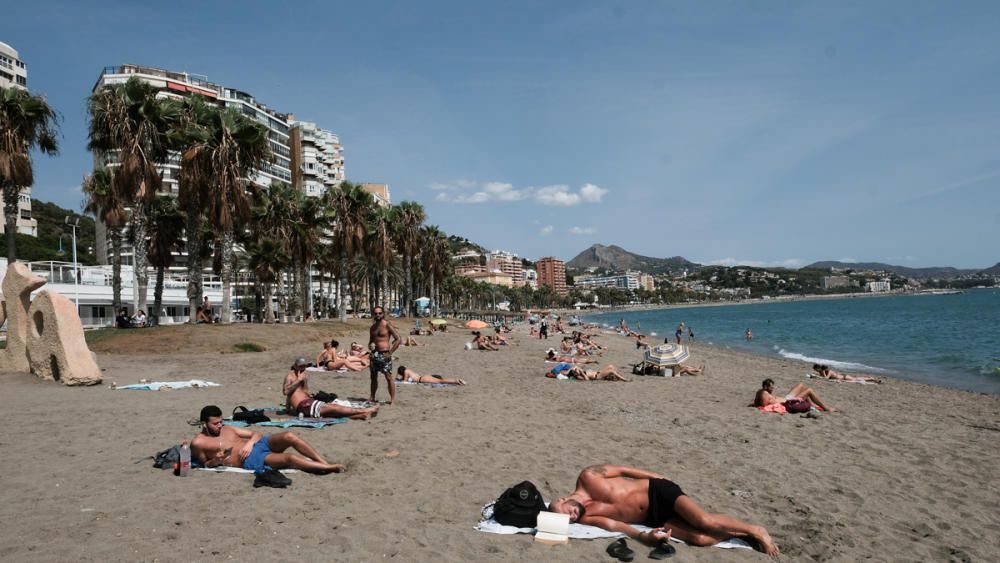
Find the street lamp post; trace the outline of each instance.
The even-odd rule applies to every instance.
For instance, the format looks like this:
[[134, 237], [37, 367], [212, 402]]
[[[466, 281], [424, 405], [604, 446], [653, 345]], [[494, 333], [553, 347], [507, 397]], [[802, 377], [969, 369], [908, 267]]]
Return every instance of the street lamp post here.
[[80, 217], [76, 217], [74, 221], [70, 222], [70, 217], [66, 216], [64, 219], [64, 224], [72, 229], [72, 250], [75, 303], [78, 315], [79, 313], [79, 291], [78, 289], [79, 279], [77, 260], [76, 230], [79, 226]]

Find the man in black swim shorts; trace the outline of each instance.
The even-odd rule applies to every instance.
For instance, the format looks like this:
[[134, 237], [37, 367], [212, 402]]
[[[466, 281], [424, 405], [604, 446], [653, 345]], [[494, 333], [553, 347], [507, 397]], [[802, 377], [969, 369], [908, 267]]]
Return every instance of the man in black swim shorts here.
[[[695, 546], [709, 546], [730, 538], [744, 538], [756, 544], [760, 550], [770, 555], [776, 555], [780, 552], [764, 527], [751, 525], [726, 515], [708, 513], [683, 492], [678, 485], [659, 474], [626, 466], [596, 465], [584, 469], [579, 475], [575, 490], [571, 495], [554, 500], [549, 506], [549, 511], [570, 515], [570, 522], [577, 522], [624, 534], [647, 545], [655, 546], [673, 536]], [[629, 524], [642, 524], [654, 529], [647, 532], [641, 532]]]
[[380, 306], [375, 306], [372, 312], [373, 323], [370, 329], [369, 348], [371, 352], [370, 359], [371, 394], [369, 400], [375, 402], [378, 385], [378, 377], [381, 373], [385, 378], [390, 392], [390, 405], [394, 405], [396, 401], [396, 389], [392, 366], [392, 356], [398, 348], [401, 342], [397, 331], [385, 317], [384, 308]]

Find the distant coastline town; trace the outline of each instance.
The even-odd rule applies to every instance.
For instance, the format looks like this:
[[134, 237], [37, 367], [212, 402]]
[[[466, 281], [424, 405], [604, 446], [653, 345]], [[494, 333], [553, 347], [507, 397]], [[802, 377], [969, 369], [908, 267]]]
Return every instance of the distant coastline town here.
[[886, 265], [817, 263], [798, 270], [697, 264], [680, 257], [662, 259], [640, 256], [614, 246], [595, 245], [568, 262], [549, 255], [530, 260], [506, 250], [491, 250], [426, 223], [426, 213], [418, 202], [393, 203], [389, 184], [347, 180], [344, 147], [334, 131], [266, 106], [249, 93], [193, 73], [126, 63], [101, 69], [88, 97], [88, 149], [94, 153], [93, 170], [80, 170], [85, 199], [82, 214], [31, 198], [32, 169], [58, 153], [56, 109], [29, 91], [27, 65], [14, 48], [0, 42], [0, 88], [4, 98], [3, 128], [21, 133], [17, 144], [2, 149], [22, 165], [3, 178], [5, 210], [0, 226], [8, 239], [7, 263], [21, 260], [52, 289], [74, 298], [85, 327], [109, 326], [140, 317], [143, 325], [195, 322], [284, 322], [357, 315], [382, 303], [398, 316], [438, 314], [443, 311], [521, 311], [552, 308], [573, 309], [735, 302], [812, 296], [883, 294], [989, 286], [1000, 284], [1000, 265], [981, 271], [920, 271]]

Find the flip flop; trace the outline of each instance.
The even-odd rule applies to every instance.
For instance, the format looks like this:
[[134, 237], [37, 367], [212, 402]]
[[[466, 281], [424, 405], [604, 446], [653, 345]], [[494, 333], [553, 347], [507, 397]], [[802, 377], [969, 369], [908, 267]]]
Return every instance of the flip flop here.
[[671, 558], [676, 553], [676, 549], [666, 541], [662, 541], [655, 549], [648, 554], [651, 559], [660, 560]]
[[618, 560], [624, 562], [631, 562], [634, 558], [634, 551], [628, 547], [625, 538], [620, 538], [608, 546], [607, 553]]

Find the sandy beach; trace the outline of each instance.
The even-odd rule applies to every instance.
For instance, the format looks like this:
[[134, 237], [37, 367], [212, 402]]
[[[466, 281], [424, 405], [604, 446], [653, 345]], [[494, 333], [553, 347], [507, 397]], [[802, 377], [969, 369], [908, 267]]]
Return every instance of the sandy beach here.
[[[396, 365], [466, 379], [465, 387], [399, 386], [399, 405], [385, 406], [372, 422], [352, 421], [321, 430], [294, 429], [330, 460], [348, 465], [346, 474], [321, 476], [293, 473], [289, 489], [253, 489], [253, 476], [199, 472], [187, 479], [135, 461], [195, 435], [197, 428], [188, 424], [205, 404], [218, 404], [227, 414], [236, 406], [279, 405], [282, 378], [295, 356], [316, 357], [322, 339], [368, 342], [364, 325], [331, 323], [291, 326], [169, 327], [95, 344], [106, 385], [70, 389], [26, 374], [2, 374], [0, 388], [14, 425], [3, 435], [0, 559], [12, 561], [179, 561], [183, 560], [416, 561], [613, 561], [604, 551], [610, 540], [572, 540], [568, 546], [539, 546], [528, 535], [504, 536], [474, 531], [482, 507], [515, 482], [533, 480], [547, 500], [570, 493], [580, 469], [595, 462], [631, 465], [664, 473], [709, 511], [726, 513], [768, 528], [787, 561], [990, 561], [1000, 559], [1000, 452], [1000, 398], [888, 379], [883, 385], [859, 385], [806, 379], [809, 365], [694, 345], [690, 365], [708, 365], [703, 377], [637, 377], [630, 383], [556, 381], [544, 377], [543, 351], [559, 340], [529, 338], [526, 326], [516, 328], [512, 344], [498, 352], [464, 351], [467, 329], [419, 339], [423, 346], [399, 348]], [[810, 420], [796, 415], [765, 414], [747, 406], [764, 377], [774, 378], [781, 392], [802, 381], [841, 411]], [[366, 398], [370, 381], [365, 373], [310, 373], [312, 389]], [[209, 379], [222, 387], [151, 392], [110, 390], [109, 382]], [[677, 557], [685, 561], [764, 561], [768, 556], [751, 551], [679, 546]], [[605, 333], [598, 340], [610, 348], [600, 360], [627, 369], [641, 357], [631, 340]], [[216, 336], [267, 344], [265, 353], [218, 353]], [[638, 561], [650, 550], [631, 541]], [[403, 333], [413, 322], [396, 321]], [[378, 398], [388, 398], [382, 381]]]

